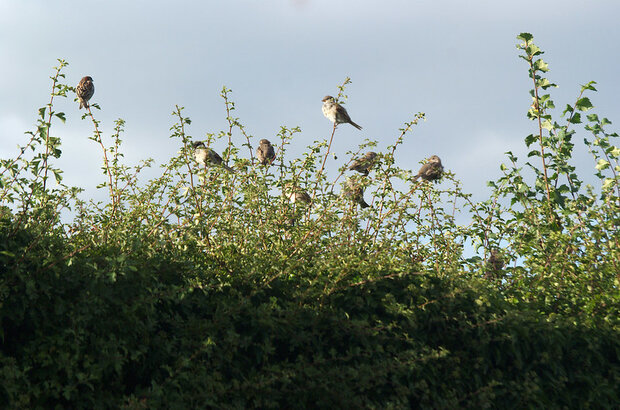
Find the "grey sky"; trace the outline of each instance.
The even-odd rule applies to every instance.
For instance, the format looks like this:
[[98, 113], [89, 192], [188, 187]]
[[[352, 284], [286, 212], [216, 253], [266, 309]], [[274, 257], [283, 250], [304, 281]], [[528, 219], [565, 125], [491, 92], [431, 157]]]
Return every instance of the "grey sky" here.
[[[334, 149], [341, 157], [364, 138], [379, 139], [379, 150], [394, 142], [401, 126], [419, 111], [427, 113], [427, 121], [415, 128], [397, 157], [401, 167], [418, 169], [418, 161], [435, 153], [463, 181], [465, 189], [481, 200], [487, 191], [485, 181], [497, 177], [506, 150], [524, 153], [523, 138], [535, 129], [525, 114], [531, 102], [525, 61], [517, 58], [516, 35], [524, 31], [532, 33], [552, 71], [547, 76], [561, 87], [551, 92], [559, 110], [576, 98], [580, 85], [595, 79], [599, 92], [589, 96], [599, 114], [620, 122], [620, 85], [618, 81], [620, 1], [596, 1], [425, 1], [406, 0], [370, 1], [298, 0], [162, 1], [70, 1], [0, 0], [0, 157], [13, 157], [25, 131], [34, 128], [38, 108], [49, 102], [50, 75], [58, 57], [71, 63], [65, 72], [68, 82], [74, 86], [84, 74], [92, 76], [97, 90], [92, 100], [103, 108], [94, 114], [101, 120], [104, 134], [109, 137], [115, 118], [127, 120], [124, 152], [129, 163], [151, 156], [161, 163], [178, 150], [178, 141], [168, 138], [175, 103], [186, 107], [185, 114], [194, 120], [188, 132], [196, 138], [226, 128], [224, 105], [219, 94], [223, 84], [232, 89], [238, 115], [252, 136], [274, 140], [280, 125], [300, 126], [303, 132], [292, 153], [300, 153], [312, 141], [330, 136], [331, 124], [321, 113], [322, 96], [337, 93], [337, 86], [349, 75], [347, 109], [353, 120], [364, 127], [363, 133], [345, 124], [338, 129]], [[65, 183], [91, 188], [102, 181], [100, 151], [87, 137], [92, 134], [90, 122], [81, 120], [77, 105], [72, 98], [58, 101], [57, 110], [67, 113], [67, 124], [57, 123], [51, 133], [62, 138]], [[587, 154], [575, 159], [586, 168], [593, 166]], [[334, 171], [341, 164], [330, 159], [328, 166]]]

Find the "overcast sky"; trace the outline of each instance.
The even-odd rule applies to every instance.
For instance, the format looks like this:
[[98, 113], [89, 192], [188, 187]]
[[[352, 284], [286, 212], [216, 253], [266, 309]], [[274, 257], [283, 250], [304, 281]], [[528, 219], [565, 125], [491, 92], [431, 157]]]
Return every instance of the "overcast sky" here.
[[[93, 76], [96, 90], [93, 100], [103, 108], [94, 114], [101, 120], [104, 137], [110, 135], [116, 117], [127, 121], [124, 138], [126, 159], [131, 163], [152, 156], [159, 164], [178, 151], [178, 140], [168, 139], [175, 104], [186, 107], [185, 114], [194, 121], [187, 131], [196, 138], [227, 128], [220, 90], [224, 85], [232, 89], [238, 116], [252, 135], [273, 140], [281, 125], [301, 127], [303, 134], [296, 141], [297, 154], [313, 141], [330, 136], [331, 124], [321, 113], [321, 98], [327, 94], [337, 95], [337, 86], [350, 76], [346, 108], [354, 121], [365, 127], [361, 132], [346, 124], [338, 128], [334, 151], [341, 156], [366, 137], [379, 140], [379, 151], [395, 141], [399, 128], [419, 111], [425, 112], [428, 120], [415, 128], [397, 157], [398, 165], [416, 170], [420, 160], [436, 153], [464, 184], [464, 189], [482, 200], [488, 192], [485, 181], [496, 178], [506, 150], [524, 154], [523, 138], [536, 129], [525, 115], [531, 102], [526, 62], [518, 58], [516, 35], [524, 31], [532, 33], [551, 69], [547, 76], [561, 87], [551, 92], [559, 110], [576, 99], [580, 85], [595, 79], [599, 92], [589, 96], [599, 114], [620, 122], [620, 85], [618, 79], [620, 56], [620, 0], [575, 1], [428, 0], [343, 0], [103, 1], [0, 0], [0, 158], [14, 157], [17, 144], [25, 141], [24, 131], [35, 129], [37, 110], [49, 101], [50, 80], [57, 58], [67, 59], [66, 80], [74, 87], [83, 75]], [[102, 181], [100, 151], [87, 137], [92, 134], [91, 123], [80, 119], [80, 112], [72, 97], [58, 100], [56, 110], [66, 112], [67, 124], [56, 123], [51, 133], [62, 138], [64, 183], [89, 188], [86, 194], [97, 197], [93, 187]], [[589, 171], [593, 165], [586, 152], [575, 160]], [[330, 159], [331, 173], [341, 164]], [[214, 146], [219, 152], [226, 146], [222, 140]], [[576, 139], [578, 150], [585, 152], [580, 138]], [[239, 145], [243, 138], [237, 134], [234, 139]]]

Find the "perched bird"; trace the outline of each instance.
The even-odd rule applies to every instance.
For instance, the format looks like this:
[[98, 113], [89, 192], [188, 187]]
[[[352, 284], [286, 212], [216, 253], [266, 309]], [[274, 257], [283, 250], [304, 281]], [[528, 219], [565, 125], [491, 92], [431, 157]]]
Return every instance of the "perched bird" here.
[[370, 170], [374, 165], [375, 160], [377, 155], [375, 152], [370, 151], [363, 156], [355, 160], [349, 168], [349, 170], [356, 171], [363, 174], [367, 176]]
[[499, 277], [505, 265], [505, 261], [503, 256], [501, 252], [494, 248], [495, 249], [491, 249], [489, 257], [487, 260], [485, 265], [486, 271], [485, 277], [488, 279], [494, 279]]
[[235, 171], [224, 163], [222, 157], [216, 152], [210, 148], [206, 147], [202, 141], [192, 142], [192, 146], [194, 147], [194, 157], [197, 162], [202, 165], [206, 166], [210, 165], [221, 166], [228, 171], [234, 173]]
[[347, 179], [344, 185], [343, 194], [345, 197], [350, 199], [360, 205], [362, 209], [370, 206], [365, 201], [363, 197], [364, 189], [360, 183], [352, 178], [347, 178]]
[[310, 204], [312, 200], [308, 193], [300, 188], [292, 185], [293, 184], [286, 184], [284, 188], [283, 193], [288, 198], [291, 203], [295, 203], [298, 202], [306, 204]]
[[428, 160], [420, 169], [418, 173], [414, 178], [414, 180], [421, 178], [426, 181], [433, 181], [437, 180], [442, 177], [443, 171], [443, 167], [441, 161], [439, 157], [433, 154]]
[[88, 102], [93, 95], [95, 90], [92, 77], [88, 76], [84, 76], [80, 81], [76, 88], [76, 93], [79, 100], [79, 109], [83, 108], [88, 108], [89, 106]]
[[259, 146], [257, 147], [256, 154], [259, 161], [262, 165], [269, 165], [275, 158], [275, 151], [269, 140], [265, 139], [261, 139], [259, 142]]
[[337, 125], [341, 123], [348, 123], [361, 131], [362, 127], [352, 121], [350, 117], [345, 108], [336, 102], [332, 96], [325, 96], [322, 101], [323, 101], [322, 110], [324, 116]]

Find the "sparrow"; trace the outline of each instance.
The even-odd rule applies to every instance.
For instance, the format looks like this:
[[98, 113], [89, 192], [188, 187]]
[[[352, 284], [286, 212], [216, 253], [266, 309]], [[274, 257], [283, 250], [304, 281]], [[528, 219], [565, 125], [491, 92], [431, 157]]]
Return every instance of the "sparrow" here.
[[505, 265], [505, 261], [503, 256], [501, 252], [494, 248], [495, 249], [491, 249], [489, 257], [486, 262], [485, 266], [486, 270], [485, 278], [490, 279], [497, 278], [501, 272]]
[[324, 116], [337, 125], [341, 123], [348, 123], [361, 131], [362, 127], [352, 121], [350, 117], [345, 108], [336, 102], [332, 96], [325, 96], [322, 101], [323, 101], [322, 110]]
[[359, 172], [367, 176], [370, 170], [373, 166], [377, 155], [375, 152], [370, 151], [363, 156], [355, 160], [349, 168], [351, 170]]
[[344, 186], [343, 193], [344, 196], [359, 204], [362, 209], [366, 208], [370, 206], [365, 201], [363, 197], [364, 190], [357, 180], [355, 180], [352, 178], [347, 178]]
[[215, 151], [210, 148], [206, 147], [202, 141], [192, 142], [192, 146], [194, 147], [194, 157], [197, 162], [202, 165], [206, 166], [210, 165], [221, 166], [228, 171], [234, 173], [235, 171], [224, 163], [222, 157]]
[[83, 108], [88, 108], [89, 106], [88, 102], [94, 93], [94, 86], [92, 77], [88, 76], [84, 76], [80, 81], [76, 88], [76, 93], [79, 100], [79, 109]]
[[435, 181], [442, 177], [443, 171], [443, 167], [441, 161], [439, 157], [433, 154], [428, 160], [420, 169], [417, 175], [412, 179], [417, 180], [419, 177], [426, 181]]
[[275, 152], [274, 148], [271, 144], [267, 139], [261, 139], [259, 142], [259, 146], [257, 147], [256, 154], [259, 161], [262, 165], [269, 165], [275, 158]]
[[300, 202], [306, 204], [310, 204], [312, 200], [308, 193], [301, 189], [290, 184], [286, 184], [283, 191], [284, 194], [289, 200], [292, 203]]

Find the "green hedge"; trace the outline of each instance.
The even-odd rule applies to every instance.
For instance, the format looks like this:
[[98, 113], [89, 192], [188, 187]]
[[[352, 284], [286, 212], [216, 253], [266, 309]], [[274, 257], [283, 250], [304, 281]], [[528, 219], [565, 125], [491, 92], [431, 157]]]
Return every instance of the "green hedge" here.
[[[330, 136], [312, 143], [300, 157], [286, 152], [290, 144], [307, 144], [311, 137], [296, 138], [301, 129], [283, 127], [271, 138], [278, 157], [268, 166], [255, 161], [256, 139], [235, 115], [230, 89], [222, 88], [228, 126], [221, 131], [190, 130], [191, 122], [176, 105], [170, 140], [152, 139], [175, 152], [148, 181], [143, 178], [153, 159], [128, 166], [121, 151], [124, 120], [117, 120], [112, 135], [104, 136], [94, 100], [85, 114], [56, 112], [56, 100], [71, 95], [75, 88], [64, 83], [66, 62], [61, 59], [53, 77], [49, 103], [39, 109], [37, 123], [12, 159], [0, 159], [0, 409], [45, 408], [617, 408], [620, 392], [620, 150], [609, 120], [591, 112], [594, 81], [583, 85], [576, 99], [558, 116], [550, 91], [555, 85], [546, 76], [549, 68], [531, 34], [520, 33], [518, 47], [533, 86], [527, 115], [535, 129], [523, 140], [529, 151], [524, 162], [508, 151], [500, 179], [490, 181], [491, 195], [481, 203], [472, 201], [446, 163], [442, 178], [434, 183], [420, 179], [408, 158], [400, 169], [395, 154], [425, 116], [419, 112], [392, 136], [392, 146], [368, 139], [337, 158], [331, 150], [338, 128], [329, 124]], [[93, 124], [91, 140], [101, 148], [103, 180], [98, 186], [110, 194], [103, 203], [82, 199], [82, 189], [62, 184], [63, 171], [54, 164], [62, 154], [59, 121], [70, 123], [76, 114]], [[571, 165], [577, 132], [585, 133], [584, 146], [593, 156], [594, 186], [586, 184]], [[220, 149], [229, 170], [196, 162], [194, 145], [198, 141]], [[349, 165], [369, 149], [379, 151], [368, 175], [353, 175]], [[289, 197], [304, 192], [313, 200], [290, 203]], [[342, 102], [348, 77], [335, 94]], [[359, 193], [370, 206], [360, 210]]]
[[251, 272], [235, 272], [227, 278], [187, 262], [179, 263], [178, 255], [146, 255], [137, 247], [128, 257], [111, 257], [117, 250], [102, 245], [48, 269], [40, 256], [55, 248], [59, 259], [68, 252], [60, 241], [33, 246], [21, 259], [31, 236], [27, 231], [11, 232], [5, 223], [1, 237], [0, 327], [1, 335], [0, 402], [3, 408], [100, 408], [126, 406], [133, 408], [197, 408], [214, 407], [431, 408], [484, 407], [505, 408], [611, 408], [618, 403], [620, 337], [612, 328], [576, 326], [563, 319], [551, 322], [523, 306], [510, 305], [482, 283], [440, 278], [434, 275], [409, 272], [344, 287], [324, 296], [303, 286], [302, 275], [272, 281], [269, 286], [257, 288]]

